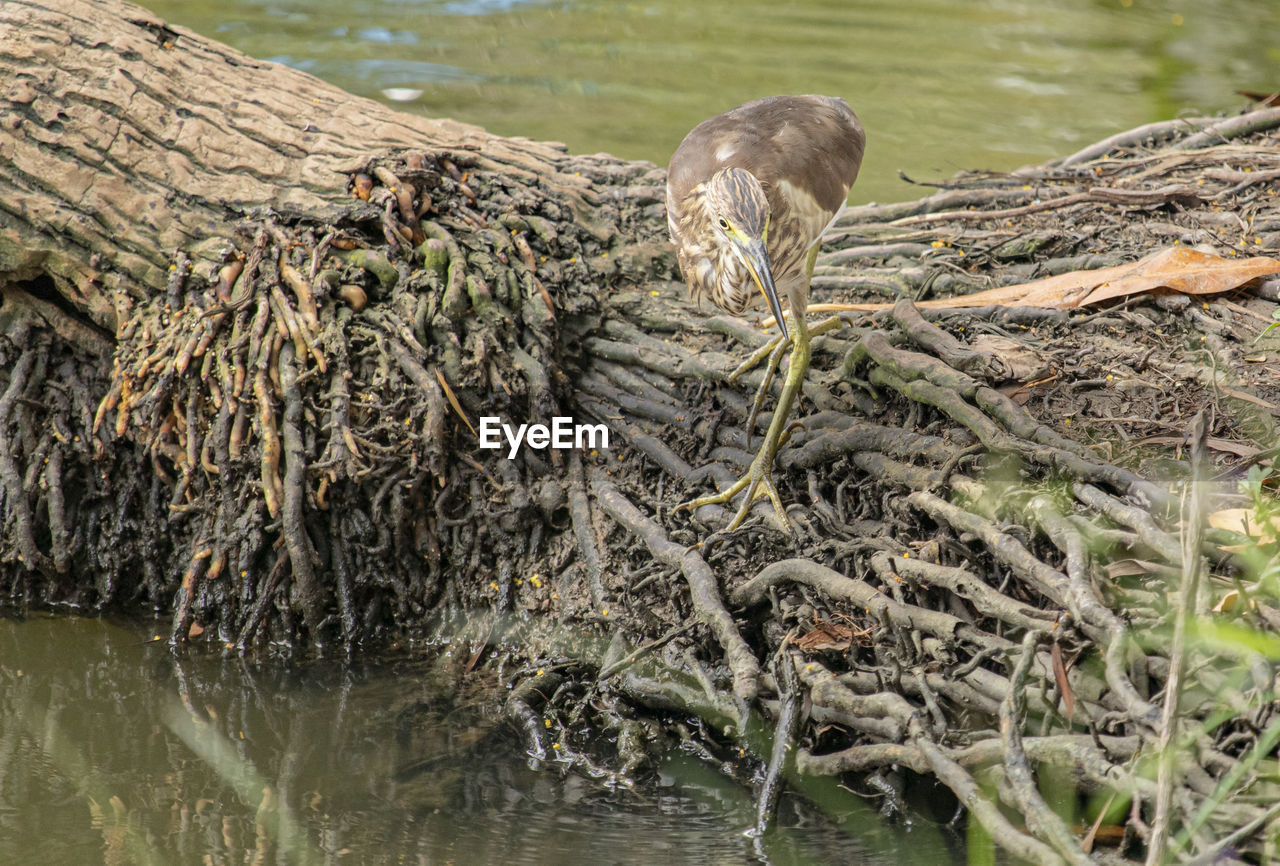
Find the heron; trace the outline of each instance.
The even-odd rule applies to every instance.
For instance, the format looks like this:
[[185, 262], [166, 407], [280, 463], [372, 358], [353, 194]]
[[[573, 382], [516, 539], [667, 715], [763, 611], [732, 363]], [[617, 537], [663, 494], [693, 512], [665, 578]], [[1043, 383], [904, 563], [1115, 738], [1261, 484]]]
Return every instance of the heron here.
[[[773, 96], [751, 101], [700, 123], [682, 141], [669, 162], [666, 195], [668, 223], [682, 275], [695, 302], [705, 296], [725, 312], [738, 316], [762, 296], [778, 325], [781, 335], [769, 348], [764, 378], [747, 421], [747, 440], [786, 346], [792, 349], [780, 397], [762, 444], [746, 474], [725, 490], [679, 505], [690, 510], [709, 504], [726, 504], [745, 491], [741, 505], [726, 531], [738, 528], [759, 498], [767, 495], [785, 527], [792, 528], [771, 475], [774, 459], [786, 436], [788, 418], [810, 364], [811, 332], [805, 321], [808, 293], [821, 237], [839, 213], [858, 174], [865, 149], [865, 135], [859, 120], [844, 99], [818, 95]], [[782, 309], [784, 300], [790, 312], [790, 329]]]

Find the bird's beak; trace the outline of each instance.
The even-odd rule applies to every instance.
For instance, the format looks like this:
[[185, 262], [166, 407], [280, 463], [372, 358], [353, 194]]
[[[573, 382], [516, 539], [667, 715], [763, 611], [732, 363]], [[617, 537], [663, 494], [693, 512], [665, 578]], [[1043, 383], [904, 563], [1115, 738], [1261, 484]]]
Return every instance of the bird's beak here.
[[772, 275], [768, 254], [763, 239], [754, 239], [746, 242], [741, 248], [746, 262], [758, 287], [768, 303], [784, 339], [788, 337], [787, 327]]

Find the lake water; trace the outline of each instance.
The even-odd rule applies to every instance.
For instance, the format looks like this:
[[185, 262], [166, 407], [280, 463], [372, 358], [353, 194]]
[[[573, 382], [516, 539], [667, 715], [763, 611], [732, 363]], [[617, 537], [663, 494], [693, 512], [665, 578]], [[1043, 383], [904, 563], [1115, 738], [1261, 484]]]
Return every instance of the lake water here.
[[898, 179], [899, 170], [918, 180], [946, 178], [961, 169], [1010, 169], [1071, 152], [1117, 131], [1191, 110], [1222, 111], [1245, 104], [1233, 90], [1280, 90], [1280, 3], [1270, 0], [995, 0], [991, 2], [900, 0], [747, 3], [734, 0], [625, 2], [526, 0], [155, 0], [147, 5], [159, 15], [252, 54], [303, 69], [357, 94], [392, 101], [402, 110], [474, 122], [497, 133], [563, 141], [578, 152], [608, 151], [620, 157], [665, 163], [685, 133], [697, 122], [746, 100], [776, 93], [823, 93], [844, 96], [860, 115], [868, 134], [867, 157], [852, 202], [901, 200], [920, 196], [921, 190]]
[[[449, 864], [746, 864], [759, 862], [745, 830], [754, 817], [750, 793], [693, 758], [673, 755], [656, 779], [636, 790], [616, 789], [549, 763], [535, 768], [491, 710], [493, 693], [432, 689], [449, 651], [426, 650], [375, 663], [254, 664], [195, 653], [176, 658], [145, 629], [91, 619], [39, 616], [23, 621], [0, 619], [0, 863], [9, 864]], [[823, 811], [789, 800], [781, 810], [783, 828], [764, 848], [774, 864], [900, 863], [924, 851], [934, 863], [958, 859], [956, 837], [920, 817], [908, 828], [886, 826], [862, 800], [837, 790]]]

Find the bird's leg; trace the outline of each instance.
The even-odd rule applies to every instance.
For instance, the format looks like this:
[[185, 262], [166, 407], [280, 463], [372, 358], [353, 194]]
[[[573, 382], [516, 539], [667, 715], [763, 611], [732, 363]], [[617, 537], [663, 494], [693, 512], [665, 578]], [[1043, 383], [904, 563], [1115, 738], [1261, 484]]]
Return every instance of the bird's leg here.
[[[772, 346], [764, 372], [764, 375], [753, 402], [745, 424], [746, 447], [750, 449], [750, 444], [759, 412], [768, 394], [775, 375], [779, 366], [782, 354], [790, 343], [789, 339], [780, 336], [765, 346]], [[735, 381], [737, 377], [749, 367], [741, 366], [730, 375], [730, 381]]]
[[771, 476], [773, 463], [786, 431], [788, 417], [806, 376], [810, 361], [811, 337], [803, 316], [796, 316], [793, 321], [792, 350], [782, 393], [761, 447], [746, 474], [726, 490], [685, 503], [677, 507], [693, 510], [704, 505], [729, 503], [740, 492], [747, 491], [735, 516], [725, 531], [732, 531], [742, 524], [757, 499], [767, 495], [784, 525], [790, 529], [791, 525]]

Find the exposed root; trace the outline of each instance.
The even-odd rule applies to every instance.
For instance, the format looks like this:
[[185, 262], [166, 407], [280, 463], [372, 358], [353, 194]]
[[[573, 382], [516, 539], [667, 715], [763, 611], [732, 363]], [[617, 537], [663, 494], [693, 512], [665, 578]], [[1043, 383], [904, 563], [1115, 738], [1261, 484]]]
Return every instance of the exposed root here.
[[[102, 336], [71, 340], [33, 302], [0, 339], [0, 489], [3, 489], [7, 592], [18, 603], [170, 605], [175, 646], [204, 631], [233, 652], [275, 643], [346, 646], [486, 610], [466, 670], [483, 664], [491, 643], [514, 645], [507, 714], [533, 753], [625, 785], [656, 749], [677, 744], [741, 779], [772, 766], [762, 825], [789, 766], [752, 732], [795, 746], [794, 773], [857, 777], [893, 764], [941, 781], [1001, 847], [1032, 863], [1088, 862], [1099, 842], [1076, 827], [1113, 825], [1128, 857], [1172, 833], [1169, 849], [1189, 858], [1215, 856], [1225, 839], [1251, 857], [1275, 829], [1275, 662], [1259, 650], [1280, 630], [1273, 541], [1217, 527], [1194, 533], [1177, 506], [1191, 475], [1182, 454], [1188, 418], [1204, 409], [1209, 486], [1205, 513], [1236, 509], [1268, 521], [1273, 503], [1260, 467], [1275, 458], [1275, 284], [1197, 303], [1157, 297], [1070, 316], [1017, 309], [922, 314], [903, 299], [890, 313], [827, 319], [796, 414], [799, 422], [773, 468], [799, 537], [785, 536], [755, 513], [710, 550], [692, 546], [730, 516], [718, 505], [676, 515], [672, 508], [706, 475], [721, 485], [742, 474], [760, 427], [750, 395], [778, 393], [766, 370], [736, 371], [744, 353], [768, 354], [767, 337], [738, 320], [693, 316], [657, 241], [663, 236], [660, 171], [601, 159], [581, 160], [582, 185], [553, 188], [471, 153], [420, 153], [353, 166], [352, 206], [324, 223], [281, 215], [246, 224], [214, 267], [181, 257], [156, 296], [122, 309], [109, 376], [94, 353]], [[1083, 267], [1111, 266], [1173, 241], [1210, 247], [1222, 256], [1280, 246], [1274, 108], [1230, 120], [1159, 124], [1015, 175], [960, 175], [938, 194], [900, 205], [850, 207], [842, 217], [814, 278], [814, 298], [908, 299], [1012, 283]], [[494, 415], [516, 425], [562, 415], [605, 422], [610, 446], [570, 455], [529, 448], [511, 458], [475, 447], [478, 418]], [[1042, 793], [1049, 776], [1116, 806], [1100, 814], [1060, 815]], [[1202, 640], [1167, 641], [1184, 563], [1198, 567], [1185, 607]], [[583, 731], [613, 733], [617, 753], [603, 758]], [[1172, 700], [1187, 719], [1180, 734], [1158, 710]]]

